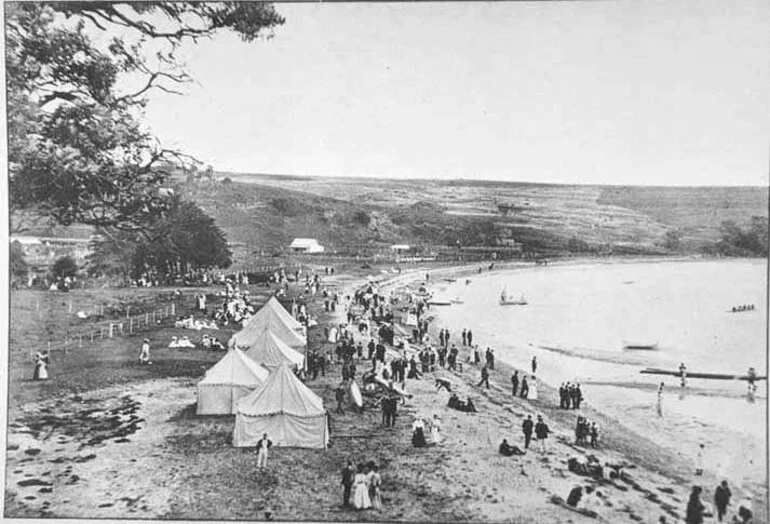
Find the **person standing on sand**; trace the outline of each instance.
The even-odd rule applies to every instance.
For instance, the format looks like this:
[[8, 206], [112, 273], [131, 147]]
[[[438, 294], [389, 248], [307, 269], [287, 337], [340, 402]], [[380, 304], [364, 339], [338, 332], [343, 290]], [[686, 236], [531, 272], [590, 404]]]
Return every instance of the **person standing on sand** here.
[[482, 367], [481, 372], [481, 379], [477, 385], [475, 386], [479, 388], [482, 384], [486, 384], [487, 389], [489, 389], [489, 374], [487, 365], [486, 364]]
[[350, 502], [351, 490], [355, 474], [355, 470], [353, 466], [352, 461], [348, 460], [346, 467], [342, 471], [342, 478], [341, 483], [343, 486], [343, 507], [350, 507]]
[[686, 510], [686, 524], [703, 524], [703, 515], [705, 508], [700, 499], [700, 495], [703, 489], [699, 486], [693, 486], [688, 502]]
[[705, 446], [703, 443], [700, 443], [697, 451], [696, 458], [696, 467], [695, 474], [701, 476], [703, 473], [704, 454]]
[[461, 335], [462, 341], [462, 346], [466, 346], [467, 342], [467, 332], [465, 328], [462, 331]]
[[268, 453], [269, 449], [272, 445], [272, 441], [269, 440], [267, 433], [264, 433], [262, 438], [258, 441], [256, 446], [257, 456], [257, 467], [261, 470], [267, 468]]
[[529, 388], [526, 375], [524, 376], [522, 380], [520, 394], [521, 398], [527, 398], [529, 393]]
[[150, 364], [150, 346], [149, 339], [145, 338], [141, 347], [139, 359], [140, 364]]
[[527, 418], [523, 421], [522, 426], [522, 430], [524, 435], [525, 441], [525, 449], [528, 449], [530, 444], [533, 430], [534, 424], [531, 418], [531, 415], [527, 415]]
[[519, 382], [518, 371], [514, 371], [514, 372], [511, 378], [512, 388], [512, 397], [516, 397], [519, 384]]
[[538, 398], [537, 381], [535, 376], [534, 375], [531, 377], [528, 396], [527, 398], [531, 400], [537, 400]]
[[378, 471], [378, 466], [375, 464], [371, 464], [369, 473], [367, 475], [367, 483], [369, 491], [369, 495], [372, 509], [378, 512], [381, 508], [381, 492], [380, 494], [381, 477]]
[[547, 446], [546, 441], [547, 441], [550, 430], [546, 423], [543, 420], [541, 415], [538, 415], [538, 421], [535, 425], [535, 433], [537, 438], [541, 445], [541, 449], [543, 453], [547, 452]]
[[686, 371], [686, 367], [684, 363], [680, 363], [679, 369], [681, 380], [680, 385], [682, 388], [686, 387], [686, 379], [687, 375]]
[[536, 374], [537, 368], [537, 363], [536, 356], [533, 356], [531, 363], [532, 374]]
[[346, 393], [344, 388], [342, 384], [335, 389], [335, 397], [337, 404], [336, 413], [343, 415], [345, 414], [343, 407], [343, 405]]
[[717, 511], [718, 521], [722, 522], [723, 518], [726, 513], [727, 506], [729, 505], [731, 496], [732, 495], [726, 480], [723, 480], [721, 484], [717, 486], [715, 491], [714, 500]]
[[468, 329], [467, 332], [467, 342], [468, 346], [471, 346], [472, 344], [473, 337], [471, 329]]

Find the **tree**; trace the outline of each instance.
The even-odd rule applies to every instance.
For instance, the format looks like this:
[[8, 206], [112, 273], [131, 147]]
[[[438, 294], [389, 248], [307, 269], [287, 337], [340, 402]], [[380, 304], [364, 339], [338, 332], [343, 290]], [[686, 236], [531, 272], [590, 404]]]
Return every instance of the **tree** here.
[[72, 257], [68, 256], [63, 256], [56, 260], [53, 266], [52, 270], [54, 277], [63, 279], [63, 278], [76, 276], [78, 269], [78, 265]]
[[23, 277], [27, 275], [28, 271], [28, 267], [23, 248], [20, 242], [15, 241], [11, 243], [9, 253], [9, 269], [12, 276], [17, 277]]
[[681, 246], [681, 240], [682, 234], [680, 230], [677, 229], [667, 230], [664, 236], [663, 243], [663, 247], [671, 251], [677, 251]]
[[214, 35], [219, 30], [231, 30], [248, 42], [285, 21], [270, 4], [259, 2], [146, 2], [116, 3], [84, 1], [80, 2], [15, 2], [6, 4], [6, 59], [8, 124], [9, 188], [12, 217], [27, 211], [61, 224], [82, 223], [113, 228], [140, 229], [152, 218], [168, 212], [170, 203], [158, 190], [176, 165], [196, 163], [180, 152], [163, 148], [140, 124], [149, 91], [179, 93], [176, 86], [192, 81], [178, 62], [175, 53], [181, 45]]
[[232, 254], [227, 244], [226, 235], [204, 211], [194, 203], [173, 196], [169, 213], [152, 224], [152, 230], [158, 233], [152, 237], [129, 231], [111, 231], [93, 246], [92, 265], [95, 269], [107, 273], [128, 273], [136, 279], [147, 271], [155, 272], [164, 277], [193, 270], [230, 267]]

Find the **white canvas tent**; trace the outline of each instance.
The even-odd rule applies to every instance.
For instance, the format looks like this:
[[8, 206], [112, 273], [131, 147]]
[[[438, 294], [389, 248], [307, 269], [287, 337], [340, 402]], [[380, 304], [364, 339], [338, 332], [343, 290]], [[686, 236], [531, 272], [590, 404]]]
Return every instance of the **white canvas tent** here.
[[275, 446], [288, 447], [319, 448], [325, 449], [329, 440], [328, 424], [322, 399], [305, 386], [286, 366], [281, 366], [272, 372], [264, 385], [259, 389], [242, 398], [238, 405], [232, 444], [237, 447], [254, 447], [265, 432]]
[[244, 327], [248, 326], [254, 320], [264, 317], [274, 315], [281, 319], [287, 326], [291, 328], [304, 337], [306, 331], [305, 326], [293, 317], [273, 295], [252, 317], [251, 317], [245, 322]]
[[206, 372], [205, 376], [198, 384], [197, 388], [198, 392], [197, 415], [222, 414], [235, 414], [238, 400], [249, 393], [262, 386], [268, 378], [269, 372], [251, 359], [238, 349], [232, 349], [216, 364]]
[[245, 355], [255, 362], [271, 371], [276, 368], [282, 365], [291, 366], [303, 366], [305, 356], [289, 346], [269, 330], [265, 329], [259, 335], [255, 336], [250, 345], [244, 348]]
[[239, 347], [243, 349], [252, 346], [257, 338], [267, 329], [271, 331], [286, 344], [293, 348], [304, 348], [307, 344], [306, 337], [289, 324], [276, 309], [279, 308], [291, 318], [279, 303], [269, 307], [270, 301], [264, 307], [259, 310], [246, 324], [242, 330], [232, 336], [228, 343], [229, 347]]

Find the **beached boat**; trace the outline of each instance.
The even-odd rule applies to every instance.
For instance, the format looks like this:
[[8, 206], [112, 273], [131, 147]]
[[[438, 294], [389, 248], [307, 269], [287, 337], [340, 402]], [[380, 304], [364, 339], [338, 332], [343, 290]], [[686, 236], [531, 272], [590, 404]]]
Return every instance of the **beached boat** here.
[[446, 281], [447, 282], [452, 283], [456, 282], [456, 279], [452, 278], [443, 278], [442, 280]]
[[450, 299], [450, 301], [453, 304], [464, 304], [464, 301], [458, 297], [457, 297]]
[[527, 301], [525, 296], [523, 293], [519, 299], [510, 298], [507, 293], [507, 289], [504, 287], [501, 293], [499, 304], [502, 305], [526, 305]]
[[429, 306], [430, 305], [437, 306], [448, 306], [453, 304], [450, 300], [442, 299], [433, 299], [428, 301]]
[[623, 341], [623, 349], [630, 350], [655, 350], [659, 349], [658, 342], [644, 341]]
[[[747, 375], [723, 374], [715, 373], [701, 373], [686, 371], [686, 378], [723, 380], [742, 380], [747, 381], [750, 377]], [[681, 377], [681, 372], [677, 370], [667, 370], [655, 368], [647, 368], [640, 371], [641, 374], [662, 375], [677, 377]], [[766, 380], [768, 376], [760, 376], [758, 375], [753, 378], [756, 380]]]

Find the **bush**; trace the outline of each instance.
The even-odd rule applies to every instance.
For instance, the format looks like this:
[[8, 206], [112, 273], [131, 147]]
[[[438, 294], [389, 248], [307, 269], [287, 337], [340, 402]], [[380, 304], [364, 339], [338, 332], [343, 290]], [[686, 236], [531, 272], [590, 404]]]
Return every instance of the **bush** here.
[[55, 278], [60, 278], [73, 277], [77, 274], [78, 268], [77, 264], [73, 258], [69, 256], [63, 256], [55, 261], [52, 270]]

